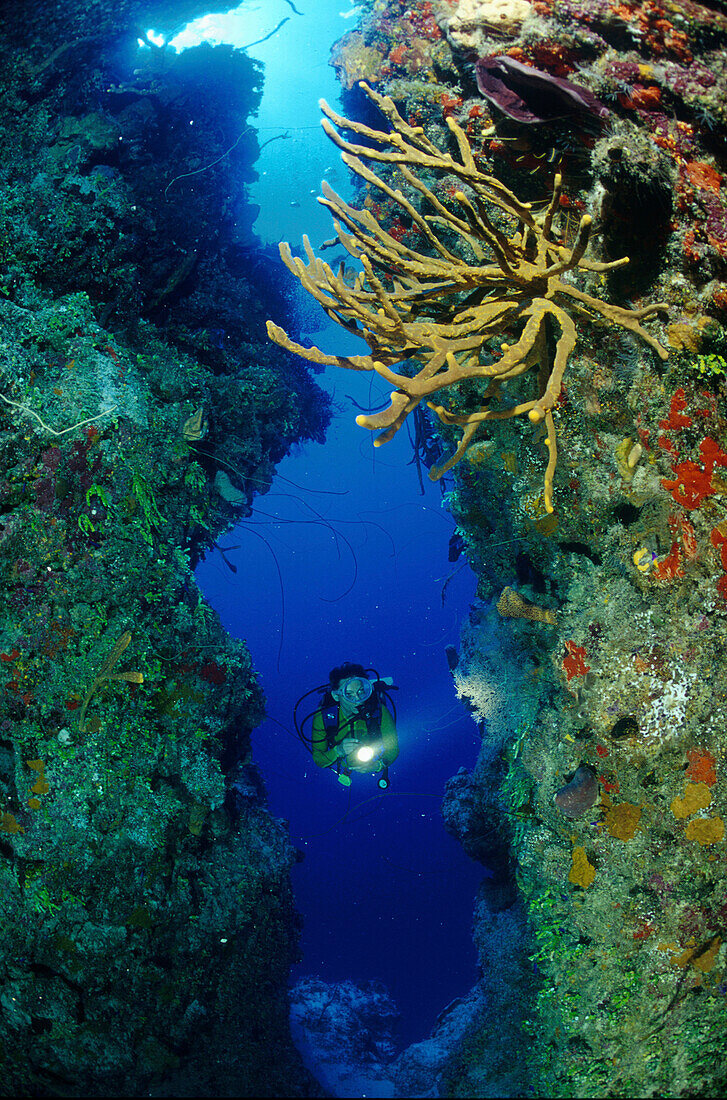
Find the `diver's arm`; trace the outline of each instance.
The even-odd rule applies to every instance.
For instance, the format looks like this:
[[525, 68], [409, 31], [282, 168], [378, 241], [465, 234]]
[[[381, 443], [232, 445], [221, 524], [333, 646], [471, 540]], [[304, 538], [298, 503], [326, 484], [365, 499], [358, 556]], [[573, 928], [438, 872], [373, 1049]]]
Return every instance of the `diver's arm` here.
[[382, 759], [384, 764], [388, 766], [394, 762], [398, 756], [399, 752], [399, 747], [398, 738], [395, 725], [392, 717], [387, 707], [382, 705], [381, 724], [381, 731], [382, 741], [384, 748]]
[[331, 749], [327, 749], [326, 744], [326, 733], [321, 712], [320, 710], [314, 715], [312, 729], [311, 744], [314, 762], [320, 767], [325, 768], [330, 767], [337, 761], [339, 754], [335, 746]]

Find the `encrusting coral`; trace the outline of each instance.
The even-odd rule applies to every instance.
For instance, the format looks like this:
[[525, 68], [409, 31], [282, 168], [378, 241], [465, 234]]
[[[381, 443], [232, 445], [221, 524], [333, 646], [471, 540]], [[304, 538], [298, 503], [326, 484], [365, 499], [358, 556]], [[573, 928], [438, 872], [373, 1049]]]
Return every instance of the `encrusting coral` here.
[[[463, 130], [450, 115], [446, 120], [459, 149], [459, 160], [435, 146], [421, 126], [413, 126], [402, 117], [391, 98], [360, 84], [391, 125], [388, 133], [340, 117], [321, 100], [325, 133], [343, 150], [342, 161], [358, 176], [394, 200], [432, 254], [418, 251], [393, 238], [368, 210], [351, 207], [324, 182], [320, 202], [333, 212], [339, 242], [364, 267], [350, 286], [341, 263], [338, 273], [314, 254], [307, 236], [303, 238], [307, 261], [292, 256], [288, 243], [280, 244], [281, 259], [333, 321], [367, 341], [369, 355], [339, 356], [293, 342], [286, 332], [268, 320], [267, 331], [273, 341], [312, 362], [377, 373], [394, 386], [389, 407], [375, 414], [357, 416], [357, 423], [372, 430], [383, 429], [374, 442], [375, 447], [389, 441], [420, 402], [466, 379], [488, 380], [478, 411], [464, 414], [427, 401], [444, 423], [460, 425], [463, 434], [455, 452], [441, 467], [433, 467], [429, 476], [435, 481], [461, 459], [482, 422], [527, 414], [533, 423], [545, 422], [549, 455], [545, 478], [544, 507], [552, 513], [552, 485], [557, 453], [553, 410], [577, 335], [572, 313], [592, 320], [595, 314], [638, 335], [665, 360], [667, 352], [639, 323], [666, 307], [658, 303], [634, 311], [591, 296], [560, 278], [575, 268], [602, 273], [629, 263], [627, 257], [606, 263], [584, 259], [592, 218], [583, 215], [572, 247], [566, 246], [553, 233], [563, 183], [557, 174], [548, 208], [539, 216], [496, 178], [481, 173]], [[424, 214], [398, 189], [394, 189], [363, 163], [364, 159], [395, 166], [432, 212]], [[454, 175], [463, 187], [452, 194], [460, 212], [450, 208], [411, 168]], [[503, 384], [534, 368], [538, 368], [538, 397], [514, 403], [500, 392]], [[383, 148], [354, 144], [341, 137], [335, 127], [351, 131]], [[390, 368], [409, 360], [421, 365], [413, 378]], [[558, 331], [553, 354], [548, 350], [551, 323]], [[489, 342], [508, 334], [513, 341], [495, 348]]]

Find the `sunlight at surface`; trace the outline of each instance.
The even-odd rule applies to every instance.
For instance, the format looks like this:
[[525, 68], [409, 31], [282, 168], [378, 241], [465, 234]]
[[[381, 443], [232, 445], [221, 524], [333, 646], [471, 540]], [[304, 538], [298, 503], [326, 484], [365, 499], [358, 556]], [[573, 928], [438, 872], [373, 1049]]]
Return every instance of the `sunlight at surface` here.
[[206, 42], [213, 44], [230, 43], [237, 46], [243, 46], [269, 32], [275, 25], [275, 14], [278, 4], [243, 4], [238, 8], [226, 13], [209, 14], [199, 18], [190, 23], [170, 41], [170, 45], [178, 52]]
[[145, 47], [150, 48], [148, 42], [160, 47], [165, 44], [164, 36], [158, 34], [152, 29], [146, 31], [147, 42], [140, 38], [137, 40], [140, 47]]
[[[284, 0], [266, 0], [266, 2], [253, 4], [244, 3], [228, 13], [208, 14], [193, 21], [171, 40], [170, 45], [179, 51], [207, 42], [212, 44], [229, 43], [243, 47], [269, 34], [282, 21], [295, 20], [296, 14], [300, 17], [315, 17], [316, 11], [307, 9], [319, 7], [317, 0], [302, 0], [296, 11]], [[350, 20], [359, 14], [361, 10], [352, 0], [348, 0], [350, 7], [346, 8], [347, 0], [341, 0], [337, 14], [342, 20]], [[149, 38], [157, 44], [162, 43], [149, 32]]]

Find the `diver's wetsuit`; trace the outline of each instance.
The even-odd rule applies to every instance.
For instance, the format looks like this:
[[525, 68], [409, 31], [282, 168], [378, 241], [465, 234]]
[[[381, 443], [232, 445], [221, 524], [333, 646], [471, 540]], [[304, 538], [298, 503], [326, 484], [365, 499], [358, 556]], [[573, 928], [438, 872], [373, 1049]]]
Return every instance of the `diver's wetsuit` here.
[[[365, 743], [370, 741], [365, 718], [354, 716], [347, 720], [339, 706], [338, 711], [338, 728], [332, 748], [327, 749], [327, 738], [321, 709], [317, 711], [313, 719], [311, 742], [314, 762], [319, 766], [324, 768], [334, 766], [338, 758], [336, 748], [345, 738], [355, 738]], [[384, 748], [383, 755], [366, 764], [359, 763], [352, 754], [342, 759], [342, 763], [348, 768], [357, 772], [372, 773], [378, 771], [382, 762], [386, 768], [397, 758], [399, 750], [397, 733], [393, 719], [386, 706], [382, 704], [381, 711], [381, 738]]]

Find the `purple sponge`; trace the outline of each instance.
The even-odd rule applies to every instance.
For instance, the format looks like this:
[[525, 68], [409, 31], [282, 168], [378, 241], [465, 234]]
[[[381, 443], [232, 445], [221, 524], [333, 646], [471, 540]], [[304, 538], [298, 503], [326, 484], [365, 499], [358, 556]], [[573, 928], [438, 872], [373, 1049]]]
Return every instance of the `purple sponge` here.
[[560, 789], [554, 797], [555, 804], [567, 818], [576, 818], [581, 816], [593, 807], [598, 797], [599, 789], [599, 784], [593, 769], [586, 765], [580, 765], [568, 784]]

